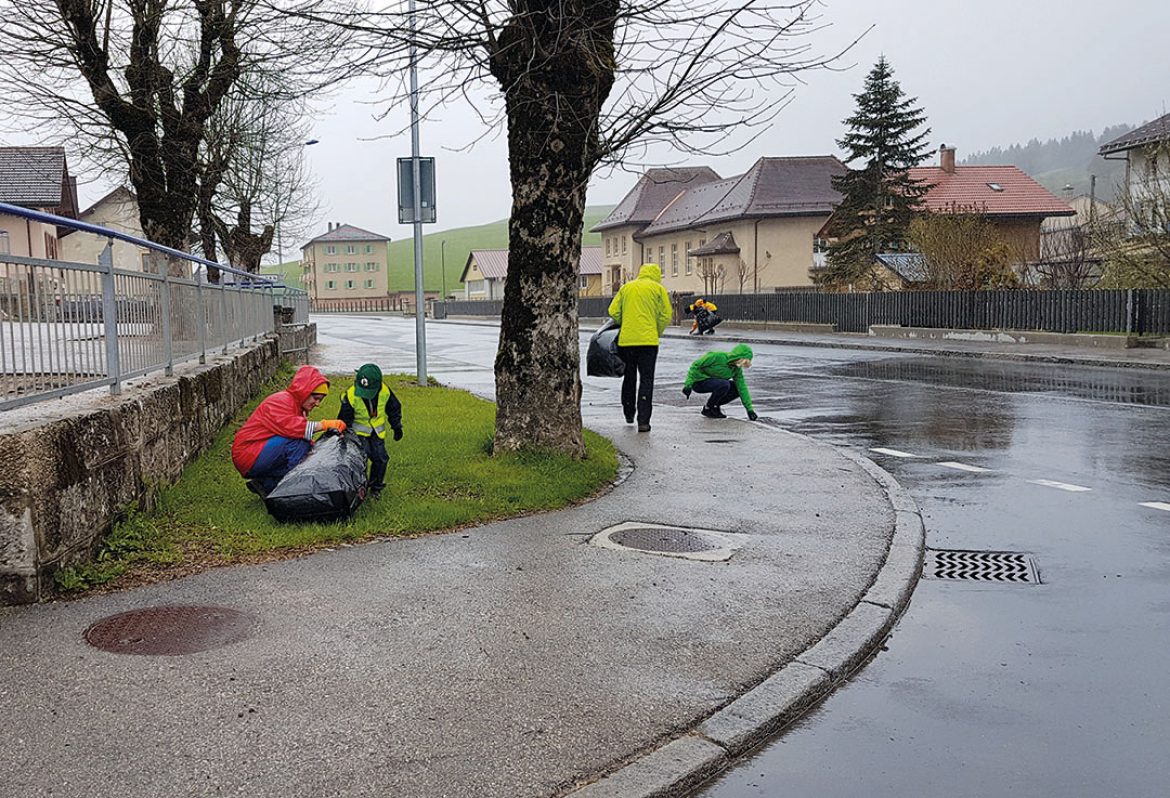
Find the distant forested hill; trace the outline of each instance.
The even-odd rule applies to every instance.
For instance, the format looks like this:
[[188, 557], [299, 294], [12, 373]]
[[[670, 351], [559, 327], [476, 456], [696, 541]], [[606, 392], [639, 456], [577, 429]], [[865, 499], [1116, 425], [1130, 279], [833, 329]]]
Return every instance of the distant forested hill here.
[[[970, 164], [1009, 164], [1016, 165], [1058, 196], [1065, 197], [1089, 193], [1090, 175], [1097, 175], [1097, 196], [1106, 200], [1114, 195], [1116, 187], [1124, 178], [1124, 161], [1104, 160], [1096, 154], [1101, 145], [1116, 138], [1133, 129], [1134, 125], [1120, 124], [1107, 127], [1098, 134], [1088, 131], [1077, 131], [1059, 139], [1054, 138], [1043, 142], [1034, 138], [1024, 145], [1016, 144], [1006, 147], [994, 147], [986, 151], [975, 153], [962, 162]], [[1072, 192], [1063, 191], [1068, 184], [1072, 186]]]

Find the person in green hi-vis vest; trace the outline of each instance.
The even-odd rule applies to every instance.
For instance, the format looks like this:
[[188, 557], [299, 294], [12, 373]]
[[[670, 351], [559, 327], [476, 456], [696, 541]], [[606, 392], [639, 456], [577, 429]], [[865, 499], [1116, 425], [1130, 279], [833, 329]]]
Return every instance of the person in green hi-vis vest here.
[[350, 387], [342, 397], [339, 418], [358, 435], [363, 444], [370, 467], [368, 482], [370, 493], [373, 498], [378, 498], [385, 486], [385, 475], [389, 459], [385, 444], [387, 427], [393, 431], [393, 440], [400, 441], [403, 435], [401, 416], [401, 404], [392, 391], [384, 384], [382, 372], [376, 364], [366, 363], [357, 370], [354, 385]]

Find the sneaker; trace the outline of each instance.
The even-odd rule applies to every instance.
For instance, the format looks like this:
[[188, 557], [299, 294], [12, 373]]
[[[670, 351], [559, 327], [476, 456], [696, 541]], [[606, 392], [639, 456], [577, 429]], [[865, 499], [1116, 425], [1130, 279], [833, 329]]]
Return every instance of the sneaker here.
[[650, 424], [638, 424], [638, 432], [650, 432], [651, 428]]
[[635, 416], [632, 414], [626, 414], [625, 419], [627, 424], [635, 424]]
[[726, 418], [726, 416], [718, 407], [704, 407], [701, 411], [701, 415], [714, 419], [719, 419]]
[[381, 498], [383, 490], [383, 488], [370, 488], [367, 495], [367, 498], [373, 500], [377, 500]]

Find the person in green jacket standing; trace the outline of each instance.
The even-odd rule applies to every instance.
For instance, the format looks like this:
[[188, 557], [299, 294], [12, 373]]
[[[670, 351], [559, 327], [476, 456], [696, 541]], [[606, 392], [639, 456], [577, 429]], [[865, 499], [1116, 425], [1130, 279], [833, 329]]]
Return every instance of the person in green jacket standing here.
[[658, 264], [642, 264], [637, 279], [624, 283], [614, 297], [608, 309], [609, 314], [620, 327], [617, 344], [619, 354], [625, 366], [622, 388], [622, 405], [627, 423], [634, 423], [636, 414], [639, 432], [650, 432], [655, 368], [659, 345], [659, 337], [671, 320], [672, 312], [669, 295], [661, 283], [662, 275]]
[[754, 410], [744, 375], [744, 370], [751, 367], [753, 355], [752, 349], [747, 344], [737, 344], [729, 352], [710, 351], [693, 362], [688, 371], [682, 392], [688, 399], [693, 392], [711, 394], [701, 412], [703, 416], [710, 418], [726, 418], [721, 407], [737, 398], [741, 400], [751, 421], [756, 421], [758, 417]]

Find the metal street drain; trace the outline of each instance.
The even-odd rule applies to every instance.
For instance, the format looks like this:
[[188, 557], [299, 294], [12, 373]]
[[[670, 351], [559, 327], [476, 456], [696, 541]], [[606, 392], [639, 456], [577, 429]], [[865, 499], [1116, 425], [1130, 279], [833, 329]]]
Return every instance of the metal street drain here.
[[611, 549], [630, 551], [705, 561], [723, 561], [729, 559], [740, 544], [733, 542], [727, 535], [710, 530], [697, 529], [640, 522], [626, 522], [601, 531], [591, 539], [592, 544]]
[[127, 612], [108, 617], [93, 624], [83, 634], [90, 646], [114, 653], [142, 655], [179, 655], [196, 653], [238, 642], [248, 637], [256, 626], [255, 618], [245, 613], [224, 607], [178, 605], [157, 607]]
[[928, 550], [924, 556], [923, 573], [924, 578], [1002, 583], [1022, 583], [1039, 584], [1040, 580], [1035, 563], [1028, 555], [1018, 553], [956, 550]]
[[705, 439], [705, 443], [722, 444], [728, 444], [739, 443], [740, 441], [736, 439]]

